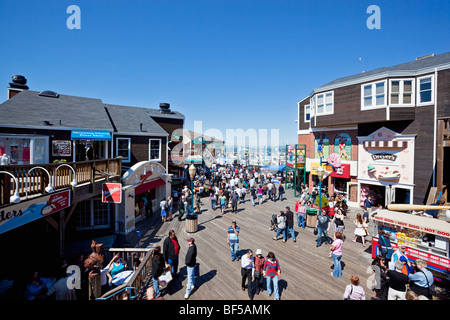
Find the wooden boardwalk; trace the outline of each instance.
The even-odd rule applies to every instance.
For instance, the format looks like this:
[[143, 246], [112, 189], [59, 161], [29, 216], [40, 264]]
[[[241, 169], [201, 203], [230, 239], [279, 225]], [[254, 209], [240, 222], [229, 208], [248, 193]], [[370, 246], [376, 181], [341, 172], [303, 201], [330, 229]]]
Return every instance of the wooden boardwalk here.
[[[196, 288], [191, 294], [189, 300], [248, 300], [248, 293], [241, 290], [241, 261], [232, 262], [229, 247], [226, 241], [228, 228], [235, 219], [240, 229], [239, 245], [241, 255], [251, 248], [255, 253], [258, 248], [263, 251], [265, 257], [269, 251], [274, 252], [280, 263], [282, 273], [279, 281], [281, 300], [340, 300], [352, 274], [358, 275], [366, 292], [366, 299], [370, 299], [372, 292], [365, 284], [370, 275], [366, 271], [372, 262], [370, 237], [368, 235], [365, 248], [358, 242], [351, 242], [354, 238], [354, 218], [361, 209], [349, 208], [348, 218], [344, 222], [346, 228], [344, 232], [346, 236], [343, 249], [343, 278], [335, 278], [331, 276], [333, 261], [328, 256], [330, 245], [324, 244], [320, 247], [316, 247], [316, 237], [313, 233], [313, 228], [298, 229], [295, 221], [295, 230], [298, 242], [293, 242], [291, 238], [285, 243], [273, 240], [274, 232], [269, 230], [271, 215], [285, 209], [288, 205], [294, 211], [295, 201], [292, 190], [288, 190], [286, 194], [287, 200], [274, 202], [267, 200], [261, 205], [252, 206], [248, 195], [245, 204], [238, 205], [238, 213], [232, 213], [228, 208], [223, 216], [219, 209], [212, 212], [208, 198], [203, 198], [202, 212], [199, 216], [199, 227], [197, 232], [188, 234], [185, 230], [185, 220], [180, 222], [176, 217], [171, 221], [150, 229], [141, 239], [141, 246], [150, 246], [161, 245], [171, 229], [175, 230], [181, 246], [179, 266], [179, 276], [173, 280], [163, 294], [165, 300], [184, 300], [187, 271], [184, 262], [188, 246], [186, 240], [191, 236], [195, 238], [198, 252], [197, 260], [200, 264], [200, 276], [196, 278]], [[270, 298], [265, 291], [255, 296], [254, 300], [273, 300], [273, 294]], [[328, 235], [332, 235], [332, 227]]]

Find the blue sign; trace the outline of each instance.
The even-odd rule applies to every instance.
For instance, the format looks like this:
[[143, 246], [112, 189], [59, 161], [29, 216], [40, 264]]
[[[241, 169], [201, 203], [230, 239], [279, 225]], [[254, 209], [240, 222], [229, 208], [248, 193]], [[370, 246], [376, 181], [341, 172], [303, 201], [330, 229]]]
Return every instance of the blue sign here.
[[108, 131], [103, 131], [83, 130], [72, 130], [71, 133], [71, 139], [74, 140], [74, 139], [81, 140], [111, 140], [111, 133]]

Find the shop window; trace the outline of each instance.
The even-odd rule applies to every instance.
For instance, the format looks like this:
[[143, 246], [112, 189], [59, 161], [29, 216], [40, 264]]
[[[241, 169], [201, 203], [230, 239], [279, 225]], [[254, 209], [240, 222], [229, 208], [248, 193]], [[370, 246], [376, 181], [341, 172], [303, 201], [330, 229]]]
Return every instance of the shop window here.
[[315, 139], [315, 149], [314, 154], [316, 159], [320, 158], [321, 157], [327, 158], [330, 152], [329, 141], [329, 137], [325, 134], [318, 134]]
[[110, 207], [108, 203], [104, 203], [99, 199], [90, 199], [92, 200], [83, 201], [78, 203], [75, 211], [77, 219], [76, 230], [88, 230], [93, 229], [108, 228], [110, 223], [110, 219], [109, 210]]
[[351, 152], [352, 147], [351, 138], [349, 134], [344, 132], [338, 134], [335, 138], [334, 145], [334, 152], [340, 155], [341, 159], [344, 160], [351, 160], [352, 153]]
[[130, 162], [130, 155], [131, 151], [130, 138], [117, 138], [116, 141], [116, 156], [122, 156], [123, 158], [122, 163], [126, 163]]
[[15, 165], [44, 164], [48, 162], [48, 137], [36, 137], [14, 136], [0, 136], [0, 157], [5, 164]]
[[149, 160], [156, 160], [161, 161], [161, 139], [150, 139], [149, 142]]

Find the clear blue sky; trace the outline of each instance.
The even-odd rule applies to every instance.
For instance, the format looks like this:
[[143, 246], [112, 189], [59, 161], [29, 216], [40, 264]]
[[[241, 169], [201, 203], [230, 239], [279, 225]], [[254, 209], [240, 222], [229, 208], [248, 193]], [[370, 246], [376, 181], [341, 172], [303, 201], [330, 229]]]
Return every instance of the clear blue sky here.
[[[225, 129], [279, 129], [281, 144], [296, 142], [297, 102], [304, 98], [312, 89], [335, 79], [361, 72], [361, 62], [357, 59], [363, 56], [365, 70], [400, 64], [431, 53], [439, 54], [450, 51], [450, 1], [385, 1], [378, 0], [364, 1], [238, 0], [59, 0], [50, 1], [0, 0], [0, 27], [2, 38], [0, 49], [0, 80], [5, 92], [0, 97], [1, 102], [6, 99], [6, 89], [14, 74], [25, 75], [31, 90], [52, 90], [60, 93], [101, 99], [106, 103], [158, 108], [160, 102], [169, 102], [172, 108], [186, 115], [185, 128], [193, 130], [195, 120], [203, 120], [203, 130], [217, 128], [225, 134]], [[371, 15], [365, 12], [372, 3], [381, 8], [381, 30], [368, 30], [365, 22]], [[81, 30], [68, 30], [66, 22], [70, 15], [66, 11], [71, 4], [81, 8]]]

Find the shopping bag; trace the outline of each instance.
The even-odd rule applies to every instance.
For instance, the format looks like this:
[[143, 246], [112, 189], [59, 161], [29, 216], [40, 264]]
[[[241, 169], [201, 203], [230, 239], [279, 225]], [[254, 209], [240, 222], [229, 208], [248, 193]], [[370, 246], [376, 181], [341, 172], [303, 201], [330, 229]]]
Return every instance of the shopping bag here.
[[165, 288], [172, 279], [172, 275], [170, 269], [169, 269], [163, 273], [159, 278], [158, 276], [158, 281], [160, 285], [161, 288]]

